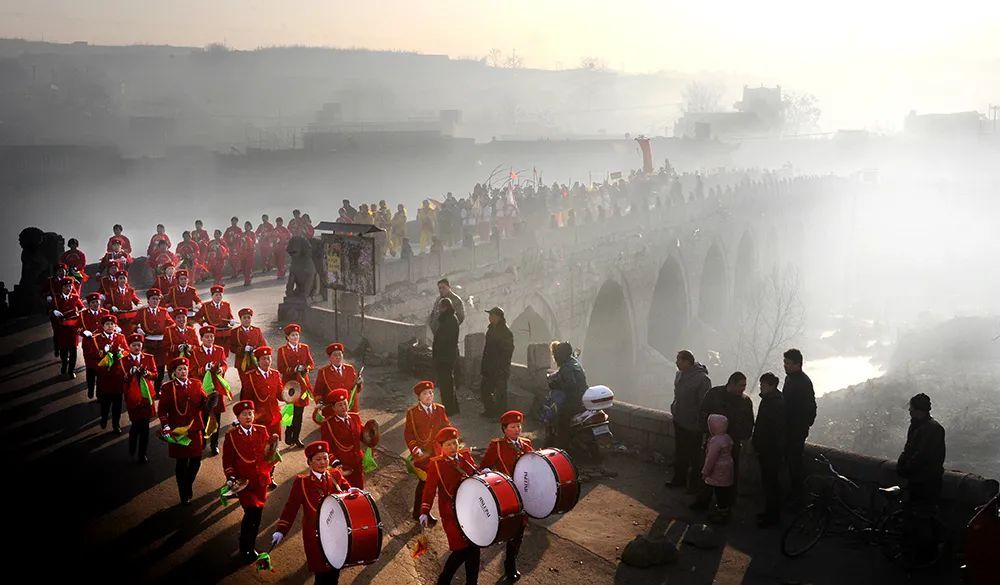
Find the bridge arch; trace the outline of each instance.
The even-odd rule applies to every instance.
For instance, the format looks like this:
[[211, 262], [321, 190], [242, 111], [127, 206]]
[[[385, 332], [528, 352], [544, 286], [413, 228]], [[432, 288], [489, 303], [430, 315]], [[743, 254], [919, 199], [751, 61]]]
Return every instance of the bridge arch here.
[[706, 254], [701, 275], [699, 290], [698, 315], [701, 321], [720, 329], [725, 326], [728, 310], [728, 293], [726, 263], [721, 246], [717, 243], [713, 243]]
[[534, 293], [528, 299], [520, 313], [510, 321], [509, 326], [514, 336], [515, 353], [514, 360], [518, 362], [526, 360], [528, 344], [546, 343], [559, 338], [560, 333], [557, 319], [548, 301], [538, 293]]
[[681, 347], [688, 324], [689, 316], [688, 288], [681, 264], [672, 254], [665, 260], [658, 273], [651, 302], [647, 327], [647, 341], [650, 346], [670, 361]]
[[631, 314], [630, 304], [625, 286], [614, 279], [609, 278], [601, 286], [595, 298], [584, 342], [582, 359], [590, 385], [606, 384], [625, 399], [634, 388], [635, 376], [634, 368], [635, 352], [634, 331]]

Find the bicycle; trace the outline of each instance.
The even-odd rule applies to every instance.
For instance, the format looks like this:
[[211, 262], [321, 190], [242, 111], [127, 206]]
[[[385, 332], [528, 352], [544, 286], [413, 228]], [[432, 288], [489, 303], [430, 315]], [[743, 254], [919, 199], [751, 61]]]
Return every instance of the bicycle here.
[[[937, 563], [943, 555], [943, 547], [939, 536], [944, 534], [943, 523], [935, 516], [917, 515], [903, 507], [904, 490], [898, 486], [879, 487], [877, 491], [887, 503], [876, 510], [864, 510], [849, 503], [842, 494], [860, 492], [862, 488], [852, 480], [840, 474], [826, 457], [822, 455], [815, 460], [829, 468], [830, 476], [815, 476], [831, 480], [818, 491], [811, 493], [812, 500], [793, 520], [782, 536], [781, 546], [783, 554], [790, 558], [800, 557], [814, 547], [825, 534], [859, 537], [870, 544], [878, 546], [887, 557], [907, 569], [929, 568]], [[917, 550], [907, 537], [907, 530], [920, 525], [931, 532], [934, 543], [933, 550]]]

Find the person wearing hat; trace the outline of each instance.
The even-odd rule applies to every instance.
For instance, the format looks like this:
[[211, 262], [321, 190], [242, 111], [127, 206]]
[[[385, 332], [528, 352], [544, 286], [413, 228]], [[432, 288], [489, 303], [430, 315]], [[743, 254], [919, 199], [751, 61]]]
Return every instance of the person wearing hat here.
[[124, 264], [119, 262], [112, 262], [107, 266], [107, 271], [103, 274], [100, 272], [96, 273], [99, 278], [99, 291], [102, 295], [102, 303], [110, 295], [112, 290], [117, 285], [117, 276], [120, 272], [125, 271]]
[[278, 437], [269, 435], [266, 428], [253, 422], [255, 417], [253, 401], [242, 400], [233, 404], [232, 409], [239, 423], [226, 433], [222, 454], [222, 462], [227, 484], [231, 487], [238, 482], [248, 482], [245, 488], [238, 493], [239, 501], [244, 513], [239, 536], [239, 547], [242, 560], [247, 563], [254, 562], [258, 554], [254, 547], [267, 497], [270, 480], [270, 457], [276, 448]]
[[332, 448], [331, 454], [342, 462], [342, 472], [352, 486], [364, 490], [364, 472], [362, 464], [363, 453], [361, 440], [363, 425], [360, 414], [348, 411], [349, 393], [345, 388], [332, 390], [328, 395], [328, 402], [321, 412], [324, 418], [320, 426], [321, 436]]
[[85, 277], [85, 273], [87, 262], [85, 253], [79, 249], [79, 241], [75, 238], [70, 238], [67, 242], [68, 250], [61, 255], [59, 262], [67, 267], [67, 271], [75, 272]]
[[314, 573], [316, 585], [335, 585], [339, 580], [339, 570], [331, 566], [323, 552], [319, 538], [319, 512], [323, 501], [328, 495], [359, 490], [351, 487], [338, 468], [339, 463], [331, 458], [329, 445], [324, 441], [314, 441], [307, 445], [304, 452], [309, 468], [307, 472], [296, 476], [272, 538], [272, 546], [279, 544], [291, 530], [300, 508], [303, 512], [303, 525], [302, 536], [308, 569]]
[[183, 308], [191, 312], [195, 311], [202, 301], [195, 288], [190, 283], [190, 272], [186, 269], [180, 269], [176, 271], [176, 284], [170, 290], [167, 296], [166, 304], [174, 309]]
[[[189, 359], [178, 357], [171, 362], [170, 368], [173, 372], [172, 378], [163, 384], [157, 411], [161, 424], [161, 438], [169, 439], [168, 455], [175, 460], [175, 473], [181, 504], [188, 505], [193, 496], [193, 485], [201, 464], [201, 460], [204, 447], [204, 430], [209, 401], [200, 381], [189, 378]], [[175, 440], [185, 436], [191, 441], [185, 445]]]
[[80, 322], [79, 315], [86, 308], [76, 291], [75, 279], [64, 275], [60, 283], [61, 288], [51, 300], [49, 309], [54, 332], [53, 336], [54, 344], [60, 360], [62, 376], [68, 379], [76, 377], [75, 370], [77, 358], [77, 347], [79, 343], [78, 327]]
[[318, 370], [314, 390], [314, 394], [319, 400], [328, 404], [332, 403], [329, 394], [334, 390], [341, 388], [347, 389], [349, 393], [353, 392], [353, 400], [349, 400], [349, 411], [354, 412], [359, 412], [360, 396], [363, 386], [363, 379], [359, 379], [354, 366], [344, 361], [344, 345], [339, 342], [334, 342], [327, 345], [326, 350], [329, 361], [329, 365]]
[[216, 329], [211, 325], [203, 325], [198, 332], [201, 339], [199, 346], [191, 352], [191, 376], [204, 382], [206, 375], [210, 375], [210, 379], [219, 395], [217, 404], [209, 415], [215, 417], [215, 429], [210, 440], [212, 455], [219, 455], [218, 443], [221, 424], [221, 416], [226, 406], [226, 398], [233, 398], [221, 381], [224, 380], [227, 369], [228, 351], [222, 346], [216, 343]]
[[107, 250], [99, 262], [98, 271], [97, 275], [106, 274], [110, 271], [112, 265], [117, 265], [119, 268], [124, 269], [131, 265], [133, 260], [127, 238], [114, 236], [109, 239]]
[[157, 288], [164, 293], [169, 293], [172, 288], [176, 285], [176, 266], [172, 264], [165, 264], [157, 267], [153, 288]]
[[216, 228], [213, 239], [206, 243], [205, 256], [208, 268], [212, 274], [214, 285], [222, 285], [224, 278], [224, 270], [226, 261], [229, 256], [229, 249], [222, 237], [222, 232]]
[[86, 370], [86, 378], [88, 393], [88, 398], [94, 399], [97, 380], [97, 364], [100, 359], [95, 352], [96, 348], [92, 339], [103, 331], [102, 324], [103, 318], [111, 313], [101, 307], [101, 297], [99, 292], [92, 292], [86, 296], [86, 309], [80, 313], [80, 331], [83, 337], [81, 344]]
[[[130, 456], [136, 455], [140, 463], [148, 463], [147, 451], [150, 420], [155, 416], [156, 383], [159, 370], [154, 356], [143, 351], [144, 337], [139, 333], [133, 333], [128, 337], [129, 351], [116, 362], [114, 368], [116, 376], [122, 389], [126, 408], [130, 419], [130, 428], [128, 446]], [[113, 419], [115, 432], [119, 432], [117, 421], [119, 416], [115, 415]]]
[[129, 284], [127, 272], [121, 271], [115, 275], [115, 284], [108, 293], [105, 299], [105, 306], [110, 312], [118, 317], [120, 327], [127, 333], [132, 330], [134, 315], [133, 311], [141, 302], [135, 291]]
[[[406, 413], [404, 428], [404, 440], [411, 455], [414, 467], [425, 474], [431, 459], [438, 451], [438, 445], [434, 438], [442, 428], [452, 426], [446, 411], [443, 405], [434, 402], [434, 382], [422, 381], [414, 385], [412, 390], [417, 399], [417, 404], [409, 408]], [[414, 495], [413, 520], [419, 519], [425, 481], [418, 481]]]
[[909, 400], [910, 423], [904, 448], [897, 461], [897, 472], [900, 477], [906, 479], [909, 496], [909, 502], [912, 506], [927, 509], [934, 509], [940, 500], [946, 450], [945, 437], [945, 430], [941, 424], [931, 416], [931, 400], [925, 393], [918, 393]]
[[192, 234], [188, 231], [182, 232], [182, 241], [177, 244], [176, 253], [182, 264], [188, 267], [191, 284], [199, 282], [199, 267], [201, 264], [201, 251], [198, 242], [192, 239]]
[[[105, 356], [110, 353], [116, 355], [123, 354], [128, 351], [128, 341], [118, 330], [117, 319], [114, 315], [106, 314], [101, 317], [101, 330], [83, 341], [84, 356], [88, 371], [94, 369], [96, 397], [100, 402], [102, 413], [110, 412], [116, 388], [120, 394], [120, 382], [117, 378], [113, 362], [111, 365], [101, 363]], [[88, 398], [94, 398], [95, 394], [88, 387]], [[104, 426], [101, 428], [106, 428], [107, 416], [102, 416]]]
[[241, 308], [238, 313], [240, 326], [230, 332], [229, 338], [230, 344], [230, 352], [235, 356], [235, 366], [240, 374], [241, 383], [246, 373], [256, 368], [252, 360], [253, 353], [256, 349], [267, 344], [262, 330], [252, 324], [253, 310], [249, 308]]
[[223, 240], [229, 253], [228, 256], [232, 272], [232, 276], [235, 277], [239, 274], [239, 262], [240, 242], [243, 231], [239, 226], [239, 221], [238, 217], [234, 216], [230, 219], [231, 225], [224, 231]]
[[199, 244], [202, 255], [206, 251], [206, 247], [211, 238], [208, 232], [204, 227], [204, 222], [200, 219], [196, 219], [194, 225], [194, 229], [190, 232], [193, 240]]
[[[499, 417], [502, 433], [501, 437], [492, 439], [481, 462], [480, 466], [484, 472], [492, 470], [501, 472], [513, 478], [516, 461], [525, 453], [533, 451], [533, 447], [530, 439], [521, 436], [524, 415], [520, 412], [515, 410], [509, 410]], [[516, 567], [516, 560], [523, 538], [524, 527], [527, 523], [526, 516], [521, 529], [515, 537], [507, 541], [504, 566], [506, 582], [512, 583], [520, 579], [520, 573]]]
[[73, 280], [73, 293], [80, 295], [82, 283], [78, 282], [68, 274], [68, 266], [63, 263], [58, 263], [55, 267], [54, 275], [48, 278], [47, 283], [47, 288], [46, 301], [51, 303], [56, 296], [62, 293], [63, 279], [68, 277]]
[[116, 241], [118, 242], [119, 248], [128, 254], [132, 254], [132, 246], [129, 238], [123, 234], [123, 227], [119, 224], [115, 224], [113, 227], [113, 234], [109, 239], [107, 244], [106, 251], [111, 251], [113, 248]]
[[171, 265], [179, 265], [179, 260], [175, 254], [169, 250], [169, 245], [164, 239], [157, 243], [155, 250], [148, 254], [147, 263], [152, 270], [159, 266], [170, 264]]
[[487, 311], [489, 320], [481, 364], [481, 398], [485, 409], [481, 415], [487, 418], [495, 418], [499, 413], [507, 410], [507, 385], [510, 373], [510, 366], [514, 348], [514, 339], [513, 334], [507, 325], [504, 312], [502, 308], [496, 306]]
[[236, 322], [229, 302], [223, 300], [224, 286], [220, 284], [215, 284], [210, 288], [211, 300], [202, 304], [194, 316], [193, 321], [201, 325], [211, 325], [216, 328], [215, 337], [218, 344], [228, 348], [229, 344], [230, 329]]
[[168, 364], [178, 357], [188, 357], [193, 349], [201, 344], [197, 332], [188, 322], [187, 309], [177, 307], [173, 309], [172, 314], [174, 324], [166, 329], [163, 344], [166, 354], [166, 359]]
[[138, 311], [134, 322], [135, 332], [146, 336], [144, 349], [153, 356], [159, 367], [155, 377], [155, 386], [159, 390], [165, 368], [166, 350], [164, 339], [167, 328], [173, 326], [174, 322], [168, 310], [160, 305], [162, 297], [161, 289], [151, 288], [146, 293], [147, 305]]
[[460, 482], [478, 472], [478, 468], [468, 449], [459, 449], [459, 433], [456, 428], [449, 426], [438, 431], [434, 439], [440, 447], [441, 454], [431, 459], [427, 472], [427, 477], [422, 496], [420, 524], [425, 527], [430, 526], [430, 511], [437, 496], [441, 522], [446, 534], [451, 552], [437, 580], [439, 584], [450, 583], [460, 566], [465, 563], [466, 583], [473, 584], [477, 583], [480, 563], [480, 548], [466, 539], [458, 523], [455, 508], [455, 498]]
[[[301, 334], [301, 325], [292, 323], [285, 326], [284, 331], [287, 343], [277, 349], [276, 367], [281, 375], [283, 384], [292, 381], [304, 381], [302, 389], [303, 393], [309, 389], [309, 376], [315, 365], [308, 345], [300, 342]], [[285, 443], [290, 446], [305, 447], [299, 437], [301, 429], [304, 407], [309, 403], [309, 399], [300, 395], [293, 405], [293, 417], [291, 425], [285, 429]]]
[[[269, 434], [281, 436], [281, 411], [278, 398], [282, 390], [281, 374], [276, 370], [271, 368], [273, 357], [273, 349], [265, 345], [255, 349], [253, 354], [256, 361], [256, 366], [242, 377], [241, 399], [249, 399], [254, 403], [256, 418], [255, 422], [266, 427]], [[272, 481], [273, 488], [277, 486]]]
[[173, 246], [172, 245], [171, 241], [165, 230], [165, 226], [162, 224], [157, 224], [155, 233], [151, 237], [147, 249], [147, 255], [150, 256], [154, 254], [154, 251], [164, 246], [168, 249]]
[[51, 315], [52, 307], [56, 298], [62, 293], [62, 280], [67, 277], [67, 270], [65, 265], [60, 263], [55, 266], [55, 274], [46, 280], [45, 295], [45, 300], [49, 308], [50, 316], [50, 325], [52, 330], [53, 352], [55, 358], [60, 358], [59, 344], [57, 338], [57, 334], [60, 324], [60, 320]]
[[244, 224], [244, 230], [239, 239], [238, 246], [234, 251], [238, 249], [239, 263], [239, 271], [243, 273], [244, 279], [244, 286], [250, 286], [252, 281], [256, 247], [256, 235], [253, 230], [252, 223], [247, 220]]

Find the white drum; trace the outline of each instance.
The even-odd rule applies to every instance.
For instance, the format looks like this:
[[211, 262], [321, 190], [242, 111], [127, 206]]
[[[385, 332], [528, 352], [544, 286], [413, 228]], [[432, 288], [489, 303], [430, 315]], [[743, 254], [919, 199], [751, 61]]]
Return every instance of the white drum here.
[[318, 531], [321, 549], [329, 564], [337, 569], [360, 564], [371, 564], [378, 560], [381, 551], [383, 528], [378, 510], [372, 497], [368, 492], [334, 494], [326, 497], [320, 507]]
[[548, 448], [526, 453], [520, 457], [515, 465], [513, 480], [522, 500], [525, 512], [533, 518], [542, 519], [554, 514], [567, 512], [575, 506], [579, 498], [580, 489], [577, 471], [571, 459], [564, 450], [553, 448]]
[[523, 526], [524, 513], [519, 495], [510, 478], [502, 473], [492, 472], [480, 473], [467, 478], [460, 483], [455, 498], [456, 517], [463, 534], [476, 546], [483, 547], [513, 538]]

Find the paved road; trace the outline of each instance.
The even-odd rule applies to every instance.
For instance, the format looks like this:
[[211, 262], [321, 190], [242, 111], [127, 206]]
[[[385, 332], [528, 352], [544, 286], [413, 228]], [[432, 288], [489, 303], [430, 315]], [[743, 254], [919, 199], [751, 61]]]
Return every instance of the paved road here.
[[[171, 460], [163, 444], [152, 440], [149, 465], [135, 464], [127, 455], [127, 433], [118, 437], [98, 428], [98, 403], [87, 400], [83, 375], [68, 383], [58, 378], [58, 362], [52, 357], [49, 326], [42, 320], [23, 320], [0, 328], [0, 452], [6, 465], [1, 490], [7, 519], [2, 529], [5, 561], [43, 579], [58, 575], [102, 579], [103, 583], [137, 582], [210, 583], [310, 583], [301, 542], [301, 516], [291, 536], [271, 554], [277, 571], [260, 574], [235, 562], [240, 506], [222, 506], [215, 494], [224, 481], [220, 457], [204, 458], [191, 507], [179, 507]], [[530, 523], [519, 563], [527, 584], [778, 584], [949, 583], [945, 575], [907, 577], [885, 562], [876, 550], [825, 540], [805, 560], [789, 561], [776, 552], [780, 531], [757, 531], [752, 524], [755, 503], [741, 499], [733, 522], [719, 532], [721, 546], [705, 551], [682, 544], [677, 565], [641, 570], [619, 564], [620, 549], [637, 534], [664, 534], [678, 542], [691, 525], [704, 521], [687, 510], [688, 496], [662, 488], [664, 468], [625, 455], [608, 461], [607, 468], [619, 475], [586, 482], [580, 504], [568, 514]], [[378, 419], [385, 437], [376, 456], [380, 466], [367, 484], [378, 502], [387, 535], [380, 561], [372, 566], [345, 569], [341, 583], [433, 583], [448, 552], [442, 529], [429, 530], [430, 551], [414, 560], [411, 553], [421, 529], [408, 517], [415, 480], [407, 475], [399, 457], [405, 450], [402, 438], [403, 413], [412, 400], [412, 379], [384, 366], [367, 369], [367, 387], [362, 396], [363, 419]], [[269, 282], [228, 295], [234, 307], [252, 305], [272, 345], [284, 342], [275, 319], [281, 288]], [[270, 494], [258, 546], [265, 547], [295, 475], [306, 468], [301, 450], [283, 450], [284, 461], [277, 469], [278, 490]], [[478, 417], [479, 402], [465, 395], [456, 422], [470, 446], [484, 447], [499, 427]], [[495, 584], [502, 576], [503, 547], [484, 550], [482, 583]], [[307, 339], [319, 359], [327, 340]], [[303, 430], [309, 440], [318, 438], [318, 431], [308, 419]]]

